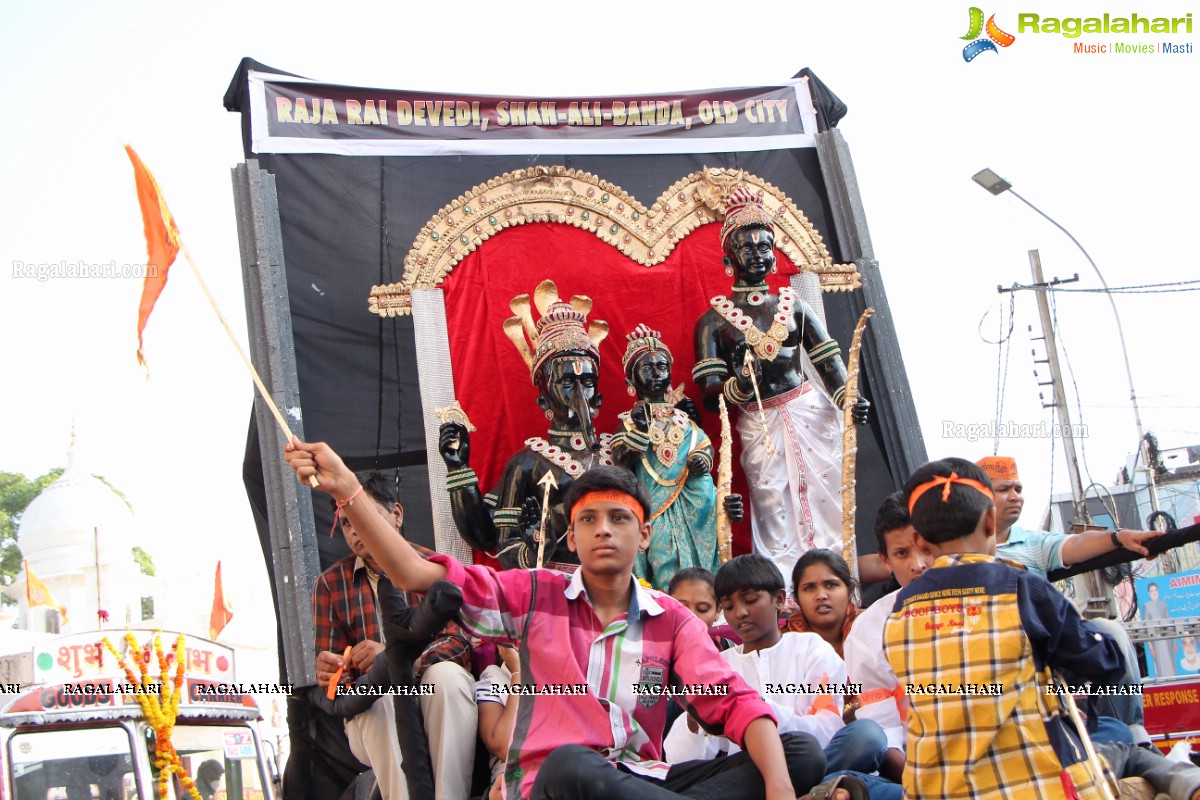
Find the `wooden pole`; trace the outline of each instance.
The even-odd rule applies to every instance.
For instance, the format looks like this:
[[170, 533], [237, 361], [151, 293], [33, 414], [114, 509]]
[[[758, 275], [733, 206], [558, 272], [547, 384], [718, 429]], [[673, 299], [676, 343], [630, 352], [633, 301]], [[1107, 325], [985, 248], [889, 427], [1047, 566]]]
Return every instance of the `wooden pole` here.
[[[264, 384], [261, 378], [224, 317], [218, 305], [186, 247], [180, 242], [180, 250], [192, 271], [210, 305], [252, 378], [254, 383], [288, 442], [294, 441], [294, 437], [286, 421]], [[319, 488], [319, 482], [315, 475], [310, 477], [309, 482], [313, 488]]]
[[99, 557], [99, 547], [98, 542], [99, 538], [98, 527], [94, 527], [94, 558], [96, 574], [97, 619], [98, 625], [103, 628], [103, 619], [99, 612], [103, 609], [101, 587], [101, 571]]
[[1069, 690], [1069, 684], [1059, 676], [1055, 675], [1057, 685], [1081, 741], [1098, 790], [1104, 800], [1116, 800], [1117, 796], [1109, 781], [1108, 776], [1101, 760], [1095, 751], [1086, 727], [1086, 723], [1078, 710], [1074, 697]]
[[858, 580], [858, 568], [855, 526], [856, 522], [856, 472], [857, 432], [853, 417], [853, 407], [858, 400], [859, 358], [863, 334], [868, 320], [874, 313], [874, 308], [867, 308], [861, 315], [855, 328], [847, 357], [847, 374], [842, 408], [844, 428], [843, 437], [842, 492], [843, 557], [850, 568], [853, 579]]
[[727, 406], [723, 395], [718, 395], [721, 437], [719, 455], [720, 459], [717, 474], [716, 496], [718, 516], [717, 523], [717, 540], [720, 563], [725, 564], [731, 557], [731, 523], [724, 507], [725, 498], [731, 494], [732, 482], [732, 455], [731, 428]]

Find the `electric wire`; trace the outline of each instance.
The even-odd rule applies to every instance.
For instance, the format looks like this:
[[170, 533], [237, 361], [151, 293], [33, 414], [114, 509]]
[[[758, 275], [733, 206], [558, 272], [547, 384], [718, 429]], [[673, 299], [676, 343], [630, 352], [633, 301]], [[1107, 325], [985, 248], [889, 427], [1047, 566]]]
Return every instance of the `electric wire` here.
[[[1049, 496], [1051, 499], [1051, 506], [1053, 505], [1055, 469], [1054, 461], [1055, 457], [1056, 443], [1056, 437], [1050, 436], [1049, 440], [1050, 458], [1049, 456], [1050, 468], [1049, 473], [1050, 477], [1049, 492]], [[1051, 416], [1050, 420], [1052, 431], [1056, 422], [1057, 410], [1057, 404], [1051, 404]]]
[[[1154, 284], [1133, 285], [1122, 287], [1100, 288], [1069, 288], [1046, 285], [1029, 285], [1014, 283], [1010, 290], [1030, 290], [1051, 293], [1148, 294], [1188, 292], [1200, 291], [1200, 279]], [[1169, 288], [1171, 287], [1191, 287], [1189, 288]]]
[[[377, 401], [375, 451], [376, 465], [381, 454], [384, 407], [384, 381], [385, 377], [384, 346], [385, 329], [384, 317], [380, 316], [378, 320], [377, 333]], [[379, 161], [379, 208], [380, 230], [378, 274], [380, 282], [384, 284], [385, 270], [390, 268], [389, 250], [387, 240], [387, 223], [384, 158]]]
[[1008, 369], [1011, 353], [1011, 341], [1014, 325], [1015, 293], [1009, 293], [1009, 311], [1007, 331], [1004, 330], [1004, 318], [1003, 307], [1001, 303], [998, 324], [998, 339], [994, 342], [987, 339], [983, 332], [983, 325], [990, 313], [990, 310], [981, 317], [977, 330], [981, 340], [988, 344], [997, 344], [997, 387], [995, 409], [995, 435], [993, 443], [993, 455], [997, 455], [999, 451], [1000, 433]]
[[[1153, 284], [1134, 285], [1122, 287], [1102, 288], [1069, 288], [1045, 287], [1044, 291], [1055, 292], [1096, 293], [1121, 293], [1144, 294], [1167, 293], [1200, 291], [1200, 280], [1181, 281]], [[1192, 287], [1190, 288], [1167, 288], [1169, 287]]]
[[[997, 343], [997, 364], [995, 412], [995, 434], [993, 444], [993, 455], [998, 455], [999, 449], [999, 428], [1003, 412], [1004, 382], [1002, 375], [1002, 361], [1005, 365], [1005, 378], [1006, 376], [1006, 363], [1003, 358], [1005, 346], [1004, 341]], [[1003, 326], [1003, 320], [1002, 315], [998, 321], [1002, 332]], [[1001, 340], [1005, 338], [1001, 332]]]
[[[396, 431], [395, 452], [402, 455], [404, 449], [403, 435], [404, 403], [405, 399], [402, 382], [403, 376], [399, 325], [393, 317], [391, 327], [397, 397], [395, 426]], [[388, 282], [394, 282], [396, 269], [391, 253], [391, 242], [387, 227], [387, 215], [383, 214], [383, 233], [386, 251], [386, 260], [388, 267]], [[385, 182], [386, 174], [394, 159], [381, 159], [381, 183]], [[401, 468], [397, 467], [395, 474], [395, 485], [398, 496], [401, 480]], [[386, 209], [386, 198], [384, 198], [384, 209]]]

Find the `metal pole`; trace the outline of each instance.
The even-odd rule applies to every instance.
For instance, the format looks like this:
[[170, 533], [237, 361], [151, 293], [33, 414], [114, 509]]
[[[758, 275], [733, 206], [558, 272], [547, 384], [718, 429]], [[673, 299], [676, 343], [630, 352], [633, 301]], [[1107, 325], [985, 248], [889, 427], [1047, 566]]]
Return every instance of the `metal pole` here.
[[1076, 522], [1086, 522], [1086, 509], [1084, 503], [1084, 495], [1067, 398], [1061, 378], [1061, 372], [1058, 359], [1056, 339], [1047, 298], [1039, 252], [1035, 249], [1028, 252], [1035, 287], [1043, 287], [1035, 292], [1042, 326], [1046, 352], [1046, 362], [1050, 372], [1050, 383], [1054, 396], [1053, 406], [1057, 408], [1060, 421], [1060, 435], [1065, 452]]
[[96, 573], [97, 620], [98, 626], [103, 628], [103, 620], [99, 613], [103, 608], [101, 597], [101, 587], [100, 566], [98, 538], [99, 540], [98, 527], [94, 527], [94, 557]]
[[[1062, 380], [1057, 351], [1057, 346], [1039, 254], [1038, 250], [1029, 250], [1029, 256], [1046, 350], [1046, 363], [1051, 373], [1050, 380], [1054, 396], [1053, 406], [1057, 408], [1060, 421], [1060, 435], [1065, 453], [1075, 514], [1072, 526], [1078, 533], [1088, 529], [1089, 516], [1087, 512], [1067, 398]], [[1086, 594], [1085, 616], [1089, 618], [1100, 616], [1112, 618], [1115, 614], [1112, 599], [1104, 590], [1097, 573], [1092, 572], [1085, 575]]]
[[1071, 233], [1055, 220], [1010, 187], [1007, 191], [1015, 196], [1065, 234], [1076, 246], [1085, 257], [1100, 281], [1111, 306], [1117, 326], [1120, 345], [1130, 393], [1130, 399], [1133, 409], [1138, 437], [1140, 455], [1146, 470], [1152, 510], [1157, 512], [1159, 508], [1155, 478], [1149, 456], [1148, 447], [1138, 405], [1128, 353], [1123, 332], [1123, 328], [1118, 310], [1108, 285], [1095, 263], [1084, 247]]
[[[274, 175], [262, 171], [253, 159], [233, 169], [234, 200], [237, 217], [251, 358], [278, 408], [301, 410]], [[266, 496], [281, 645], [287, 683], [306, 685], [315, 683], [314, 632], [311, 610], [311, 594], [319, 569], [311, 493], [300, 486], [282, 459], [285, 437], [276, 424], [267, 403], [260, 397], [255, 397], [255, 415], [261, 450]], [[296, 436], [303, 438], [302, 415], [297, 414], [292, 425]]]
[[[827, 305], [834, 300], [847, 303], [850, 325], [870, 306], [877, 311], [866, 334], [872, 345], [863, 357], [861, 367], [871, 392], [872, 414], [876, 417], [887, 466], [897, 486], [928, 458], [890, 308], [873, 248], [849, 147], [839, 129], [818, 132], [816, 138], [818, 159], [831, 206], [831, 217], [840, 247], [840, 260], [855, 262], [862, 279], [862, 291], [848, 293], [842, 298], [826, 298]], [[870, 507], [861, 512], [867, 515], [861, 526], [869, 529], [874, 508]], [[865, 436], [862, 446], [869, 446]]]

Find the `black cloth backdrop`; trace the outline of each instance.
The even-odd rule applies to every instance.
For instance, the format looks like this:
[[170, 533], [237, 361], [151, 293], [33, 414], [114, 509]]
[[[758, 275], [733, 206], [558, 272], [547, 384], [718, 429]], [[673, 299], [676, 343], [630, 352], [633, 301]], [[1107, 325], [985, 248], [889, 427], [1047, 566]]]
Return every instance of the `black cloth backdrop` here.
[[[822, 235], [835, 262], [844, 262], [831, 221], [830, 204], [814, 148], [749, 152], [668, 155], [346, 156], [319, 154], [255, 154], [251, 148], [247, 72], [252, 69], [283, 75], [290, 74], [244, 58], [224, 98], [226, 110], [242, 113], [244, 153], [276, 178], [301, 401], [307, 439], [327, 441], [355, 467], [399, 466], [408, 537], [432, 547], [431, 515], [411, 316], [382, 319], [367, 311], [366, 300], [372, 285], [401, 280], [404, 259], [419, 229], [443, 206], [467, 190], [505, 172], [537, 165], [563, 165], [597, 174], [647, 203], [680, 178], [705, 166], [742, 168], [771, 182], [793, 199]], [[890, 476], [876, 421], [859, 432], [858, 483], [859, 553], [875, 552], [872, 525], [875, 509], [905, 476]], [[252, 418], [243, 474], [266, 556], [270, 562], [260, 455]], [[824, 293], [825, 311], [831, 334], [847, 348], [856, 317], [846, 293]], [[314, 503], [322, 569], [347, 552], [340, 536], [328, 537], [333, 515], [327, 502]], [[825, 130], [846, 114], [846, 106], [806, 69], [821, 128]], [[676, 381], [686, 380], [692, 395], [689, 354], [677, 354]], [[873, 396], [864, 371], [861, 386], [865, 397]], [[611, 396], [622, 387], [600, 387]]]

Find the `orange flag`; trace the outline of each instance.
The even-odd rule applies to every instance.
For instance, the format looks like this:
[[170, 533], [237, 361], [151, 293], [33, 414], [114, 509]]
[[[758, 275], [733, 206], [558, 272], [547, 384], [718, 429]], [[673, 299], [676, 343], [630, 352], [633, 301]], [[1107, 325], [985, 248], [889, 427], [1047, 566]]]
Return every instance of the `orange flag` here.
[[233, 617], [233, 611], [230, 603], [224, 594], [221, 571], [221, 562], [218, 561], [216, 567], [214, 594], [210, 618], [209, 638], [215, 640], [224, 628]]
[[26, 583], [27, 601], [30, 608], [42, 606], [56, 608], [59, 612], [63, 624], [69, 623], [66, 607], [57, 604], [48, 588], [41, 579], [36, 576], [29, 567], [27, 560], [23, 560], [26, 576]]
[[148, 257], [138, 320], [138, 360], [143, 369], [147, 368], [142, 349], [142, 334], [153, 308], [167, 281], [168, 270], [176, 258], [181, 245], [178, 229], [156, 181], [131, 146], [124, 145], [133, 166], [138, 199], [143, 218]]

